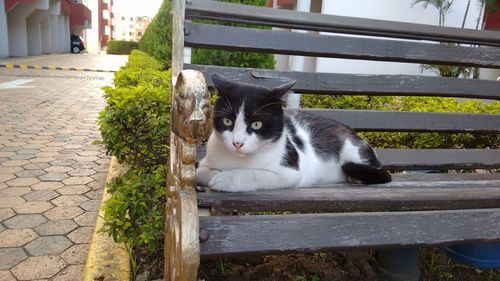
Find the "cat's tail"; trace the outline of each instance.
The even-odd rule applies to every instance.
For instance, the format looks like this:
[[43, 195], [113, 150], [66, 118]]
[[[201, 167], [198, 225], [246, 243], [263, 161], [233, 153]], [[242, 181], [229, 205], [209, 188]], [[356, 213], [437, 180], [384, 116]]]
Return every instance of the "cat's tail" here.
[[353, 179], [358, 180], [365, 184], [380, 184], [384, 183], [391, 182], [392, 179], [390, 174], [382, 168], [378, 167], [379, 168], [369, 165], [361, 164], [349, 162], [342, 165], [342, 169], [346, 176]]

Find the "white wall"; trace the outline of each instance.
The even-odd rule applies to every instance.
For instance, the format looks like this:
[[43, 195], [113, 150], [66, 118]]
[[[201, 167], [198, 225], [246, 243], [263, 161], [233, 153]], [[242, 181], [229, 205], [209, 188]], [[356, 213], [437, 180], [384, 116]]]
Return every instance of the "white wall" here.
[[[407, 22], [425, 24], [438, 25], [439, 19], [438, 13], [436, 9], [429, 5], [425, 10], [421, 4], [411, 7], [412, 0], [358, 0], [354, 1], [332, 0], [323, 0], [322, 13], [326, 14], [376, 19]], [[377, 74], [422, 74], [420, 68], [420, 64], [361, 61], [323, 58], [318, 58], [316, 68], [318, 72], [358, 73]], [[456, 0], [446, 18], [445, 26], [461, 27], [466, 8], [467, 0]], [[475, 28], [477, 19], [481, 12], [479, 0], [472, 0], [465, 27], [468, 28]], [[423, 73], [429, 75], [435, 75], [432, 73]]]
[[[415, 23], [423, 24], [438, 25], [439, 19], [438, 13], [436, 9], [429, 5], [427, 9], [423, 8], [422, 4], [411, 7], [412, 0], [356, 0], [352, 1], [336, 0], [311, 0], [311, 11], [334, 15], [355, 17]], [[420, 64], [383, 62], [356, 60], [321, 58], [306, 58], [305, 63], [305, 71], [310, 71], [315, 68], [319, 72], [355, 73], [376, 74], [403, 74], [436, 75], [430, 72], [421, 73]], [[446, 26], [457, 27], [461, 27], [466, 8], [467, 0], [456, 0], [446, 17]], [[472, 0], [469, 10], [465, 27], [475, 29], [477, 20], [481, 13], [480, 4], [480, 0]], [[288, 64], [289, 56], [275, 55], [276, 69], [288, 69]], [[338, 36], [346, 36], [339, 33]]]
[[100, 12], [98, 8], [98, 0], [94, 0], [92, 1], [88, 1], [87, 6], [91, 11], [91, 20], [92, 24], [90, 29], [84, 29], [84, 38], [86, 45], [86, 49], [89, 53], [96, 54], [101, 51], [101, 44], [99, 36], [99, 14]]

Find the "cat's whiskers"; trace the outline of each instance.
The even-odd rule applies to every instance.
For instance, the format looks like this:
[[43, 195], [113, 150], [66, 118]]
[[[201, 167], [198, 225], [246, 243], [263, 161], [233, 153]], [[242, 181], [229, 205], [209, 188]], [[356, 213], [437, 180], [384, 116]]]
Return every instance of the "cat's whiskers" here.
[[234, 108], [233, 110], [232, 106], [227, 97], [225, 97], [224, 96], [223, 101], [229, 109], [231, 111], [229, 112], [234, 112]]

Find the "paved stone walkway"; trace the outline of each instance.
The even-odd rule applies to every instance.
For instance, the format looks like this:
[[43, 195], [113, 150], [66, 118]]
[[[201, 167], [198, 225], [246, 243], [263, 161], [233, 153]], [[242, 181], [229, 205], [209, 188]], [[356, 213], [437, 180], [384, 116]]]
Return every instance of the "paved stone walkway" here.
[[[109, 158], [105, 155], [103, 147], [92, 143], [100, 138], [96, 122], [98, 113], [104, 106], [100, 87], [111, 83], [113, 74], [103, 73], [7, 69], [0, 69], [0, 84], [21, 79], [32, 80], [18, 88], [0, 89], [0, 280], [80, 280], [102, 195], [102, 189], [107, 173]], [[116, 68], [125, 61], [106, 64], [107, 56], [95, 56], [93, 62], [101, 60], [106, 66]], [[46, 56], [52, 64], [65, 62], [66, 55]], [[72, 59], [84, 59], [89, 57], [73, 55]]]

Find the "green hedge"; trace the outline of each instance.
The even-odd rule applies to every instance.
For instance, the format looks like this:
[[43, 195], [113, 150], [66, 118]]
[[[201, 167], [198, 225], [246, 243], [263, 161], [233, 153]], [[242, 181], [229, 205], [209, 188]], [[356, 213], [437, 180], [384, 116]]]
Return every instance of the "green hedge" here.
[[152, 252], [157, 250], [162, 240], [162, 234], [164, 227], [164, 209], [165, 203], [166, 167], [169, 150], [170, 109], [171, 81], [171, 71], [162, 71], [163, 65], [142, 51], [134, 50], [130, 56], [128, 63], [115, 74], [115, 87], [104, 87], [107, 105], [99, 116], [99, 122], [102, 138], [108, 154], [115, 156], [119, 161], [128, 165], [130, 169], [126, 174], [113, 180], [109, 187], [110, 199], [103, 204], [106, 222], [102, 230], [112, 236], [115, 241], [125, 243], [130, 251], [138, 247], [145, 247]]
[[[171, 0], [164, 0], [161, 7], [142, 37], [139, 45], [139, 49], [149, 54], [167, 66], [171, 65], [172, 28], [171, 17], [171, 9], [172, 5]], [[270, 54], [262, 54], [246, 52], [231, 52], [218, 50], [198, 49], [192, 49], [192, 63], [210, 65], [237, 66], [244, 67], [265, 68], [270, 69], [274, 68], [274, 57]], [[223, 0], [226, 2], [241, 3], [249, 5], [255, 5], [262, 6], [266, 4], [266, 0]], [[205, 22], [214, 22], [212, 21], [202, 21]]]
[[[453, 112], [476, 113], [485, 113], [500, 114], [500, 102], [485, 103], [479, 100], [468, 100], [462, 101], [452, 98], [418, 97], [382, 97], [360, 96], [332, 96], [310, 95], [303, 95], [301, 101], [301, 106], [308, 108], [362, 109], [367, 110], [419, 111], [426, 112]], [[462, 133], [425, 133], [403, 132], [364, 132], [360, 133], [372, 146], [380, 148], [487, 148], [500, 148], [500, 136], [496, 134]]]
[[[275, 62], [273, 54], [267, 54], [247, 52], [231, 51], [204, 49], [192, 49], [192, 64], [214, 65], [240, 67], [274, 69]], [[257, 6], [265, 6], [267, 2], [266, 0], [222, 0], [222, 2], [240, 3], [243, 4]], [[209, 21], [205, 20], [200, 22], [209, 23], [216, 23], [225, 25], [240, 26], [256, 28], [271, 29], [267, 27], [239, 24], [234, 24], [223, 22]]]
[[146, 29], [139, 43], [139, 49], [154, 57], [155, 59], [168, 66], [172, 65], [171, 64], [172, 29], [171, 10], [172, 5], [171, 0], [164, 0], [158, 12]]
[[131, 41], [115, 40], [111, 40], [109, 41], [108, 42], [108, 46], [106, 50], [107, 55], [108, 54], [115, 54], [126, 55], [130, 54], [132, 50], [137, 49], [139, 45], [138, 42]]

